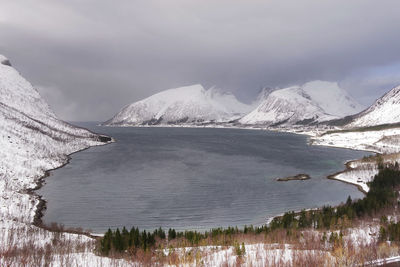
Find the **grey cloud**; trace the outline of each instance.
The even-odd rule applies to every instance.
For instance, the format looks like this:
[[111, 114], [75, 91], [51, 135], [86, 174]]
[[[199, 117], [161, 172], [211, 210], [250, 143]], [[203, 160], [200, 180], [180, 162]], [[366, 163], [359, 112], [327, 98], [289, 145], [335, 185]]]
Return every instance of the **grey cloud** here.
[[[8, 56], [13, 64], [31, 81], [36, 84], [59, 116], [68, 120], [104, 120], [110, 117], [123, 106], [164, 89], [201, 82], [206, 87], [215, 85], [225, 90], [232, 91], [243, 101], [250, 102], [260, 88], [264, 86], [285, 86], [317, 79], [339, 81], [365, 104], [370, 102], [382, 92], [383, 83], [373, 83], [373, 79], [389, 79], [388, 86], [400, 81], [395, 69], [390, 73], [367, 73], [369, 69], [373, 70], [380, 66], [395, 65], [400, 62], [400, 37], [398, 33], [400, 1], [394, 0], [375, 1], [371, 0], [299, 1], [264, 1], [256, 0], [242, 1], [212, 0], [196, 1], [179, 0], [121, 1], [19, 1], [0, 1], [0, 52]], [[368, 82], [360, 76], [362, 72], [372, 81]]]

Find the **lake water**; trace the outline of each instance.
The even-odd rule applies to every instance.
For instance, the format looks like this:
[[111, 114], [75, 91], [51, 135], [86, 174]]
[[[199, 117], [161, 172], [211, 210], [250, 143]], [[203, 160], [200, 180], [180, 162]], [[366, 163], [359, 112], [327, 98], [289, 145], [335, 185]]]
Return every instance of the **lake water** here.
[[[46, 178], [46, 184], [38, 192], [48, 203], [43, 220], [47, 223], [54, 222], [61, 223], [68, 227], [80, 227], [102, 233], [109, 228], [137, 226], [142, 229], [153, 229], [157, 227], [182, 229], [197, 229], [202, 230], [220, 226], [239, 226], [263, 223], [269, 217], [291, 210], [319, 207], [326, 204], [337, 204], [345, 201], [349, 194], [354, 199], [362, 196], [355, 186], [327, 179], [326, 176], [343, 169], [345, 161], [362, 157], [369, 153], [351, 150], [308, 145], [306, 136], [257, 130], [194, 128], [126, 128], [98, 127], [93, 123], [80, 123], [80, 125], [95, 131], [113, 136], [118, 142], [109, 145], [96, 147], [74, 154], [70, 163], [64, 167], [52, 172], [50, 177]], [[304, 173], [311, 175], [311, 180], [279, 182], [275, 178], [299, 174]]]

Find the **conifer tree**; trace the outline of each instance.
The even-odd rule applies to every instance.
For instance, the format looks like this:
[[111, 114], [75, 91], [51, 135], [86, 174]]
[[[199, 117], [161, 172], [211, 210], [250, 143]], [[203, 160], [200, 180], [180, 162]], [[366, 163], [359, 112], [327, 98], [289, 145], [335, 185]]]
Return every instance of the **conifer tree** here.
[[171, 240], [175, 239], [176, 237], [176, 233], [175, 229], [171, 229], [171, 227], [168, 231], [168, 239]]
[[122, 235], [122, 244], [123, 250], [126, 250], [129, 246], [129, 233], [125, 227], [124, 226], [121, 233]]
[[144, 230], [141, 235], [141, 241], [140, 239], [142, 246], [143, 250], [146, 250], [147, 248], [147, 235], [146, 230]]
[[119, 229], [118, 227], [115, 233], [114, 242], [114, 249], [119, 252], [123, 251], [123, 242], [121, 234]]
[[108, 230], [105, 234], [101, 241], [101, 253], [108, 255], [111, 249], [112, 236], [112, 232], [111, 229], [108, 229]]

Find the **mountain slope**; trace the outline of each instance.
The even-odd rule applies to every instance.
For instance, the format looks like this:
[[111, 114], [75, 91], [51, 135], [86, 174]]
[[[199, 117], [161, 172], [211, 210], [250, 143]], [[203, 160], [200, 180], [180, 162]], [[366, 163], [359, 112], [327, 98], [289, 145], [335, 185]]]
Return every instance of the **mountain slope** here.
[[320, 81], [313, 81], [300, 86], [295, 86], [287, 88], [276, 90], [272, 92], [261, 102], [257, 108], [238, 121], [243, 124], [260, 124], [270, 126], [300, 124], [310, 124], [330, 120], [352, 114], [356, 113], [362, 110], [362, 106], [355, 101], [342, 89], [335, 83]]
[[380, 98], [376, 100], [374, 104], [367, 109], [356, 115], [352, 117], [351, 122], [346, 125], [348, 127], [359, 127], [374, 126], [378, 125], [387, 124], [400, 123], [400, 86], [397, 86]]
[[199, 84], [195, 85], [171, 89], [160, 92], [140, 101], [136, 102], [125, 107], [111, 119], [103, 124], [106, 125], [146, 125], [169, 124], [224, 122], [237, 119], [250, 110], [250, 107], [238, 101], [232, 94], [222, 93], [214, 89], [206, 90]]
[[39, 202], [36, 196], [25, 194], [27, 190], [35, 188], [39, 179], [44, 175], [46, 170], [56, 168], [66, 163], [69, 154], [93, 145], [98, 145], [110, 138], [101, 136], [82, 128], [75, 127], [58, 119], [36, 90], [15, 70], [4, 56], [0, 56], [0, 179], [0, 215], [1, 213], [0, 228], [8, 223], [14, 226], [19, 223], [31, 224], [35, 216], [35, 211]]

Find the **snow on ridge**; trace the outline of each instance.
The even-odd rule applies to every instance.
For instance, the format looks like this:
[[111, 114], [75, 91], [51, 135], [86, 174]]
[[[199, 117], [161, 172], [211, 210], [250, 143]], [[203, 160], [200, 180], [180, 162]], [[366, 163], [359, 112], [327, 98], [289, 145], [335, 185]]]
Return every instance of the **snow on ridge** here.
[[400, 123], [400, 85], [393, 88], [383, 96], [376, 100], [374, 104], [362, 112], [356, 115], [352, 122], [345, 126], [350, 127], [362, 127], [380, 125], [385, 124]]
[[[22, 111], [29, 116], [34, 118], [41, 119], [48, 117], [56, 117], [54, 113], [50, 109], [47, 103], [42, 99], [37, 90], [14, 69], [10, 65], [0, 64], [0, 102], [18, 110]], [[2, 59], [0, 56], [0, 62]]]
[[337, 83], [322, 81], [312, 81], [300, 86], [294, 86], [275, 90], [268, 94], [266, 98], [261, 102], [257, 108], [238, 121], [243, 124], [261, 124], [271, 126], [281, 124], [291, 125], [296, 124], [310, 124], [329, 120], [356, 113], [363, 108], [349, 96], [346, 91], [340, 88]]
[[290, 120], [298, 120], [305, 119], [303, 115], [304, 113], [311, 114], [313, 118], [315, 114], [321, 114], [323, 112], [311, 102], [308, 98], [301, 94], [300, 88], [296, 86], [277, 90], [269, 94], [266, 99], [260, 103], [258, 107], [254, 110], [239, 120], [240, 123], [245, 124], [264, 124], [271, 125], [283, 122], [287, 122]]
[[176, 124], [214, 122], [224, 122], [239, 118], [245, 113], [251, 110], [249, 106], [238, 101], [234, 95], [229, 93], [224, 93], [215, 88], [206, 90], [200, 83], [194, 85], [181, 87], [166, 90], [155, 94], [142, 100], [135, 102], [125, 107], [111, 119], [103, 124], [108, 125], [143, 125], [166, 124]]

